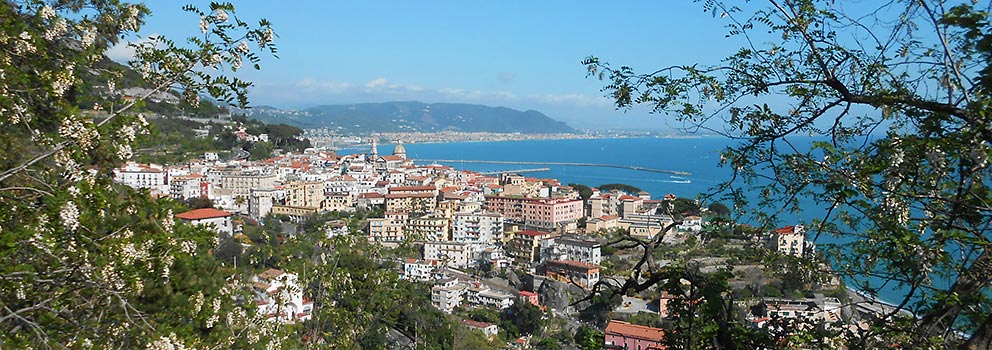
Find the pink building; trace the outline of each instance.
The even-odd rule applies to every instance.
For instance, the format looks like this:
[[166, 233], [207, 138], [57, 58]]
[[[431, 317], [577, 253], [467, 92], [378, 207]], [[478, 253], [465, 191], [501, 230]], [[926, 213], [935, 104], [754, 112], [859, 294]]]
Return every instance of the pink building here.
[[662, 350], [667, 348], [662, 343], [664, 332], [662, 329], [636, 325], [626, 322], [615, 320], [611, 320], [608, 324], [605, 331], [605, 340], [604, 349], [654, 350]]
[[520, 301], [534, 305], [540, 307], [538, 294], [528, 291], [519, 291], [518, 296]]
[[507, 221], [524, 224], [529, 228], [535, 228], [540, 230], [553, 231], [575, 223], [583, 216], [583, 203], [581, 199], [563, 198], [530, 198], [489, 195], [485, 197], [485, 204], [486, 210], [501, 213]]

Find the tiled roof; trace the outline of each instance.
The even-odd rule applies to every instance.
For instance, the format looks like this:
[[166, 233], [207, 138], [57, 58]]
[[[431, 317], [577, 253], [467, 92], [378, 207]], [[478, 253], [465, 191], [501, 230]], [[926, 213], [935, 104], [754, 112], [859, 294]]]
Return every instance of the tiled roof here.
[[270, 279], [278, 277], [284, 274], [285, 272], [281, 270], [271, 268], [259, 274], [258, 277], [264, 279]]
[[198, 220], [202, 219], [224, 217], [230, 216], [233, 214], [225, 211], [212, 208], [202, 208], [189, 211], [175, 215], [175, 217], [182, 219], [189, 220]]
[[467, 319], [463, 319], [462, 323], [470, 327], [479, 329], [483, 329], [492, 326], [493, 324], [485, 322], [476, 321]]
[[637, 338], [661, 342], [665, 332], [661, 329], [631, 324], [630, 323], [616, 320], [611, 320], [608, 324], [605, 331], [606, 335], [613, 334], [618, 334], [626, 337]]
[[781, 228], [775, 230], [774, 232], [780, 234], [791, 234], [795, 232], [795, 226], [789, 226]]

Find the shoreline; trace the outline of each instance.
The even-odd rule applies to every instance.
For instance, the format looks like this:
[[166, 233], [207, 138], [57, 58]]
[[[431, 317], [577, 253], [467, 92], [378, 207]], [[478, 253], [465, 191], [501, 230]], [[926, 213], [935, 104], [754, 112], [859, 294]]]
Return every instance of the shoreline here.
[[[528, 138], [487, 139], [446, 140], [428, 141], [404, 141], [401, 143], [405, 145], [426, 144], [444, 144], [467, 143], [502, 142], [541, 141], [583, 140], [646, 139], [699, 139], [719, 136], [710, 135], [698, 136], [677, 136], [679, 135], [663, 136], [633, 135], [629, 136], [596, 135], [594, 136], [568, 137]], [[363, 142], [350, 145], [346, 147], [337, 147], [329, 148], [332, 150], [344, 150], [364, 148], [370, 147], [372, 144]], [[391, 141], [387, 143], [379, 144], [377, 146], [393, 146], [398, 143]]]

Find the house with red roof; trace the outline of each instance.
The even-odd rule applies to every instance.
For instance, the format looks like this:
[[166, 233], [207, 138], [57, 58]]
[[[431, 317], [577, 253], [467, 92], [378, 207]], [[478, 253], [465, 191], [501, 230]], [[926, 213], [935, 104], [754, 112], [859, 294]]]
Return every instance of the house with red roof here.
[[231, 218], [233, 214], [225, 211], [212, 208], [202, 208], [189, 211], [175, 215], [175, 218], [180, 220], [181, 222], [196, 226], [202, 225], [220, 234], [233, 235], [233, 226]]
[[662, 329], [637, 325], [617, 320], [610, 320], [605, 330], [604, 349], [630, 349], [653, 350], [662, 350], [667, 348], [662, 343], [664, 332]]
[[482, 332], [487, 338], [491, 338], [495, 337], [498, 333], [498, 327], [494, 324], [466, 319], [461, 322], [470, 329], [478, 330]]

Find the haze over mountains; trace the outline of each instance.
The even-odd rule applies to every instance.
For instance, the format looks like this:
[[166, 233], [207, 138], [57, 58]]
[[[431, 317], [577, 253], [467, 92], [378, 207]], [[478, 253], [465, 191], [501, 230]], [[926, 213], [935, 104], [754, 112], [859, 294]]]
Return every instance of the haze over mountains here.
[[521, 111], [503, 107], [495, 107], [473, 104], [440, 103], [397, 102], [325, 105], [299, 110], [282, 110], [272, 107], [260, 106], [244, 111], [249, 117], [268, 123], [283, 123], [304, 128], [328, 128], [351, 133], [386, 132], [422, 132], [445, 131], [509, 133], [571, 133], [577, 131], [563, 122], [551, 119], [542, 113], [534, 110]]

